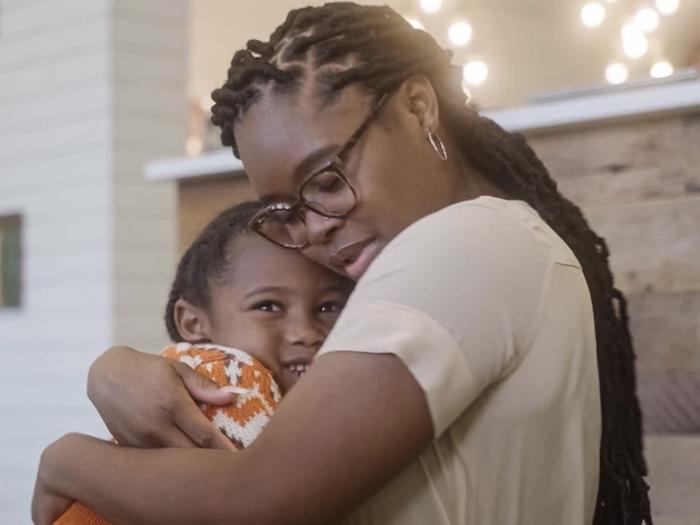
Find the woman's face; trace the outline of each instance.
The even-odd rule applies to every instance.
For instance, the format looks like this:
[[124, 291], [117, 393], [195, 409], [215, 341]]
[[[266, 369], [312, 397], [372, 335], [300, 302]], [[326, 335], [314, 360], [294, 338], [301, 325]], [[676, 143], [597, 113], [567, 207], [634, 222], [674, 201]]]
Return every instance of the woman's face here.
[[[439, 159], [426, 139], [425, 128], [437, 129], [437, 123], [431, 121], [430, 109], [422, 99], [420, 89], [413, 99], [410, 92], [402, 89], [389, 97], [374, 121], [366, 130], [347, 158], [343, 170], [358, 196], [358, 205], [347, 217], [329, 219], [307, 209], [306, 222], [309, 244], [303, 251], [304, 255], [329, 268], [356, 281], [387, 243], [410, 224], [422, 217], [454, 202], [453, 182], [445, 176], [444, 161]], [[374, 99], [355, 86], [344, 89], [337, 101], [321, 109], [307, 94], [286, 98], [268, 95], [252, 106], [236, 126], [235, 133], [242, 161], [257, 193], [265, 202], [293, 202], [297, 200], [300, 184], [308, 175], [330, 162], [370, 112]]]

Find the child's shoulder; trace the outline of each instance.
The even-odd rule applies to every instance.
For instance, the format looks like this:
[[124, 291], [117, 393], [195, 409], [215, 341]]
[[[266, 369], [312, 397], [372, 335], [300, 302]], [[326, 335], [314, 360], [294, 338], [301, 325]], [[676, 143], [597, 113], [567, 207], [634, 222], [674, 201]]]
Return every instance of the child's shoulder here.
[[272, 372], [253, 356], [241, 350], [212, 344], [199, 344], [179, 343], [166, 347], [160, 354], [164, 357], [181, 362], [193, 368], [197, 373], [238, 394], [234, 402], [226, 406], [201, 405], [205, 415], [233, 441], [238, 448], [245, 448], [258, 436], [274, 412], [281, 399], [281, 391]]
[[265, 368], [260, 362], [247, 352], [237, 349], [209, 343], [199, 343], [193, 344], [185, 342], [181, 342], [176, 344], [168, 345], [162, 350], [161, 355], [167, 358], [183, 362], [195, 369], [205, 364], [218, 361], [225, 361], [236, 360], [245, 364], [259, 366]]
[[235, 387], [241, 390], [238, 394], [245, 394], [253, 391], [264, 393], [276, 404], [281, 398], [280, 390], [272, 371], [250, 354], [238, 349], [207, 343], [192, 344], [188, 343], [178, 343], [165, 347], [161, 353], [163, 357], [181, 362], [189, 366], [200, 374], [214, 381], [220, 386]]

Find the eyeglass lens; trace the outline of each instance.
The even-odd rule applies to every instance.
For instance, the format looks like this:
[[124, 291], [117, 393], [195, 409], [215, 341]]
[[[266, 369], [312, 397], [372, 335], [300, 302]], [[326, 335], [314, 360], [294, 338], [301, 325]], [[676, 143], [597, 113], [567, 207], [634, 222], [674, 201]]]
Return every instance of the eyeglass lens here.
[[305, 207], [321, 215], [328, 217], [340, 217], [350, 212], [355, 206], [355, 193], [338, 171], [330, 169], [318, 173], [307, 180], [301, 189], [301, 195], [303, 202], [290, 208], [274, 209], [269, 211], [258, 225], [257, 230], [270, 240], [287, 247], [301, 247], [309, 241], [305, 221]]
[[308, 180], [301, 189], [301, 195], [304, 202], [311, 209], [318, 212], [323, 215], [334, 216], [341, 216], [349, 212], [355, 206], [355, 196], [352, 190], [342, 176], [337, 172], [333, 170], [327, 170], [319, 173]]

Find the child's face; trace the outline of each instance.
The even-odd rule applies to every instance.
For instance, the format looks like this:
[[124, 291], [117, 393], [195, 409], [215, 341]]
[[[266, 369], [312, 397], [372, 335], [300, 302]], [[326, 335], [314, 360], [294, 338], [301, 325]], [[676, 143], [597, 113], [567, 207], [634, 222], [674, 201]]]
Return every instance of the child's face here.
[[231, 276], [222, 284], [212, 282], [209, 315], [209, 338], [213, 343], [241, 349], [257, 358], [275, 373], [283, 390], [287, 391], [307, 368], [333, 326], [352, 289], [352, 282], [310, 261], [295, 251], [282, 248], [254, 234], [247, 234], [235, 240]]

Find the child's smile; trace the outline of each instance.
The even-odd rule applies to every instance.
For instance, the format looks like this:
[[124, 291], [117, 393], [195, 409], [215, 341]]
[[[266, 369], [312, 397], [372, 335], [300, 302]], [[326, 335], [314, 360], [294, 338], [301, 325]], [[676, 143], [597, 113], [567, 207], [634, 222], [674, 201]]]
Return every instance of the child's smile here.
[[309, 367], [343, 307], [352, 288], [351, 282], [307, 259], [295, 251], [282, 248], [252, 233], [241, 236], [234, 241], [229, 270], [222, 278], [211, 282], [211, 300], [206, 322], [209, 340], [217, 344], [241, 349], [253, 355], [274, 372], [283, 391], [287, 391]]

